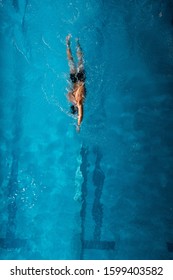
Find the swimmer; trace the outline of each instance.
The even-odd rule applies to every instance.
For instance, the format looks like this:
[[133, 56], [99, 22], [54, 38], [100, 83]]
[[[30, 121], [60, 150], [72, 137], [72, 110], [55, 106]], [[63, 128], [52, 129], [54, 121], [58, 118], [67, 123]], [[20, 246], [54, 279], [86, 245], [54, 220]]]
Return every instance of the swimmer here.
[[70, 46], [70, 41], [71, 35], [68, 35], [66, 38], [67, 54], [68, 62], [70, 70], [70, 77], [72, 84], [72, 90], [68, 92], [67, 96], [68, 100], [72, 103], [71, 108], [71, 113], [73, 114], [77, 114], [78, 118], [77, 123], [77, 131], [81, 130], [80, 129], [80, 126], [82, 122], [83, 118], [83, 105], [85, 98], [86, 94], [85, 83], [85, 72], [84, 67], [83, 54], [79, 43], [79, 39], [76, 39], [77, 47], [76, 46], [78, 62], [77, 68], [74, 62]]

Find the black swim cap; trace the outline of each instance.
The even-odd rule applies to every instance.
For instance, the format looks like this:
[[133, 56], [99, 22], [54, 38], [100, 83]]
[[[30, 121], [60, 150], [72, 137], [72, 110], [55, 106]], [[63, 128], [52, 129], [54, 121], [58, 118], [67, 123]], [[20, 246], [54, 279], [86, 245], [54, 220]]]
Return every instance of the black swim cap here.
[[77, 106], [73, 105], [71, 105], [70, 108], [71, 113], [73, 114], [77, 114], [78, 112]]

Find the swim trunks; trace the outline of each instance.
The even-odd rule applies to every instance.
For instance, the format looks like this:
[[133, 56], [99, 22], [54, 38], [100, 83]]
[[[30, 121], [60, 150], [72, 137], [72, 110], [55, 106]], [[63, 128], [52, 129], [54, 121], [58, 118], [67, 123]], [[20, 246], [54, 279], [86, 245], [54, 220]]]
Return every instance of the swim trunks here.
[[85, 80], [85, 72], [83, 71], [78, 71], [80, 72], [73, 74], [74, 73], [70, 73], [70, 78], [73, 84], [74, 83], [75, 83], [79, 81], [84, 82]]

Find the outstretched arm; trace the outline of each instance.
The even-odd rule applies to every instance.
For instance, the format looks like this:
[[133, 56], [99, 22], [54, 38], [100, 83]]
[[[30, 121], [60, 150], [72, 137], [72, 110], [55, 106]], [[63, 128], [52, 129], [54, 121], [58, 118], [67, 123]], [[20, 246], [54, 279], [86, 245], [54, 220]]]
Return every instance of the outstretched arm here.
[[83, 104], [79, 104], [78, 107], [78, 126], [80, 126], [83, 119]]

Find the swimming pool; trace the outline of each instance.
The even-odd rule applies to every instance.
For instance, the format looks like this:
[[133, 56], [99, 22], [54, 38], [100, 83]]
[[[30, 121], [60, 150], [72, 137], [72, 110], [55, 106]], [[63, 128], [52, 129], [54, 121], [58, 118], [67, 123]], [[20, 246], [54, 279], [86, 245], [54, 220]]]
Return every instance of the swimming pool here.
[[[172, 162], [172, 93], [173, 57], [172, 53], [173, 37], [173, 29], [172, 25], [173, 7], [170, 1], [137, 1], [91, 0], [84, 1], [74, 0], [70, 1], [30, 0], [0, 0], [1, 26], [1, 68], [0, 157], [1, 182], [0, 225], [0, 259], [173, 259], [173, 251]], [[84, 119], [80, 134], [76, 133], [75, 126], [76, 120], [69, 115], [69, 105], [66, 99], [69, 71], [66, 56], [65, 36], [72, 33], [72, 49], [75, 54], [75, 38], [79, 37], [84, 54], [87, 77], [87, 94]]]

